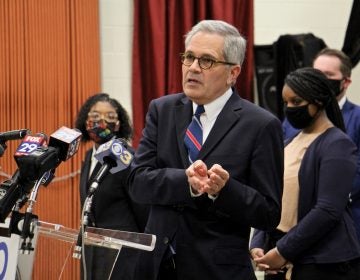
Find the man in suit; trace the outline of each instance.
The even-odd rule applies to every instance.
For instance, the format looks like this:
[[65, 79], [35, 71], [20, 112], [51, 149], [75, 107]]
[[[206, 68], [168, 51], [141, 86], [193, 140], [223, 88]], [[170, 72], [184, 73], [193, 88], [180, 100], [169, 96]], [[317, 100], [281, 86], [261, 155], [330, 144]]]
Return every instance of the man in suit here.
[[[335, 49], [325, 48], [317, 54], [313, 62], [313, 67], [323, 72], [327, 77], [331, 83], [342, 113], [347, 133], [359, 149], [360, 147], [360, 106], [357, 105], [349, 101], [346, 96], [346, 92], [351, 83], [351, 75], [352, 65], [348, 56], [341, 51]], [[360, 153], [358, 153], [357, 170], [351, 194], [351, 208], [359, 242], [360, 240]], [[292, 127], [285, 118], [283, 124], [284, 138], [286, 139], [291, 137], [298, 133], [298, 130]]]
[[[239, 97], [232, 87], [240, 73], [245, 54], [246, 42], [236, 28], [222, 21], [204, 20], [195, 25], [185, 38], [185, 51], [182, 55], [183, 93], [171, 94], [152, 101], [146, 118], [146, 124], [143, 135], [133, 161], [129, 178], [131, 195], [134, 200], [152, 206], [145, 232], [157, 235], [157, 241], [154, 252], [141, 252], [137, 279], [176, 279], [180, 280], [203, 279], [229, 279], [238, 280], [256, 279], [249, 256], [248, 247], [250, 227], [273, 229], [279, 222], [283, 167], [283, 144], [281, 124], [273, 115], [257, 106]], [[193, 130], [193, 125], [198, 127], [197, 131]]]

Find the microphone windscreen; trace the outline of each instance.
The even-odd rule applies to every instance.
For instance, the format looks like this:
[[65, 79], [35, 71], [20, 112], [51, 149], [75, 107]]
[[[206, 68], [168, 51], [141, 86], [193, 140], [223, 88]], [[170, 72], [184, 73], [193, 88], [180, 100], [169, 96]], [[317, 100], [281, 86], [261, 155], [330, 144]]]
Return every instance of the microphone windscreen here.
[[23, 137], [32, 132], [29, 131], [31, 130], [25, 129], [22, 129], [18, 130], [14, 130], [1, 133], [0, 134], [0, 142], [4, 142], [10, 140], [15, 140], [25, 138]]

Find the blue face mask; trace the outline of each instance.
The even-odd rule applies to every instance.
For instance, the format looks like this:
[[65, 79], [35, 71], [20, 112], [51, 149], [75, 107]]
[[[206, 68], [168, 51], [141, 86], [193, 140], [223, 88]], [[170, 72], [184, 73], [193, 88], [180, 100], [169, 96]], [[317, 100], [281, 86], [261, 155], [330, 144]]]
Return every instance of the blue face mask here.
[[118, 131], [119, 127], [118, 122], [116, 123], [111, 123], [107, 122], [104, 120], [98, 121], [100, 122], [95, 122], [88, 120], [86, 124], [86, 129], [88, 133], [91, 140], [98, 144], [102, 144], [105, 143], [110, 140], [115, 136], [116, 136], [115, 132]]

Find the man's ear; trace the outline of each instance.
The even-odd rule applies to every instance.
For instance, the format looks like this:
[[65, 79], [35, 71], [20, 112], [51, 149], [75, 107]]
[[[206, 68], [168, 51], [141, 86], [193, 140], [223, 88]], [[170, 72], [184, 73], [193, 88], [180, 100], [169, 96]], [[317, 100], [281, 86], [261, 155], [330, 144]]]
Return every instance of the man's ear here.
[[227, 82], [227, 84], [232, 86], [235, 85], [238, 75], [239, 76], [241, 72], [241, 66], [239, 65], [233, 65], [235, 66], [231, 66], [231, 68], [229, 76]]

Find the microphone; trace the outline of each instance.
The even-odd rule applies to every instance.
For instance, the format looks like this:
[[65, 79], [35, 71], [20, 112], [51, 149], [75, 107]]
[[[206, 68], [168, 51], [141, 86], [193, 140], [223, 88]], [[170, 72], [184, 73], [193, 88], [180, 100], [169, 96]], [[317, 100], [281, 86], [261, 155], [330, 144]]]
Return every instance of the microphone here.
[[2, 145], [0, 142], [0, 156], [1, 158], [4, 153], [6, 148], [6, 145], [3, 143]]
[[78, 151], [82, 135], [82, 133], [77, 129], [71, 129], [67, 127], [63, 126], [56, 131], [52, 134], [50, 135], [49, 146], [56, 147], [59, 151], [59, 158], [61, 161], [65, 161], [69, 159], [71, 157]]
[[[33, 185], [33, 181], [37, 179], [30, 176], [25, 176], [24, 177], [19, 167], [15, 172], [12, 177], [12, 178], [1, 183], [0, 188], [0, 221], [4, 221], [8, 215], [11, 211], [14, 205], [19, 201], [26, 202], [27, 196]], [[42, 146], [47, 146], [47, 136], [42, 133], [37, 133], [39, 134], [33, 135], [26, 134], [22, 141], [15, 152], [14, 158], [18, 165], [29, 155], [37, 149]], [[30, 167], [29, 173], [35, 172]]]
[[38, 148], [42, 146], [47, 146], [47, 136], [43, 133], [38, 133], [35, 135], [29, 135], [31, 134], [26, 135], [21, 143], [18, 147], [14, 155], [15, 160], [20, 157], [29, 155]]
[[1, 183], [0, 188], [0, 222], [4, 222], [7, 217], [18, 200], [26, 195], [22, 188], [20, 187], [19, 182], [19, 170], [16, 170], [16, 171], [12, 177], [12, 178]]
[[28, 185], [31, 187], [33, 185], [31, 183], [38, 179], [38, 177], [42, 175], [38, 174], [43, 171], [39, 169], [39, 163], [35, 161], [36, 164], [34, 164], [34, 160], [35, 150], [37, 155], [45, 148], [47, 148], [47, 143], [48, 137], [43, 133], [38, 133], [34, 135], [26, 135], [23, 140], [20, 144], [15, 152], [14, 157], [19, 169], [20, 175], [20, 183], [24, 184], [25, 186]]
[[126, 143], [119, 139], [113, 139], [101, 145], [97, 150], [96, 154], [94, 155], [97, 160], [102, 164], [102, 166], [92, 181], [89, 190], [89, 195], [93, 194], [96, 189], [101, 182], [104, 178], [109, 172], [113, 174], [125, 169], [129, 166], [134, 156], [126, 149]]
[[42, 179], [41, 184], [48, 185], [53, 177], [53, 173], [56, 167], [63, 161], [71, 157], [77, 152], [81, 138], [81, 132], [66, 127], [62, 127], [53, 133], [50, 137], [49, 146], [47, 144], [47, 138], [45, 134], [39, 133], [35, 135], [27, 135], [17, 149], [14, 155], [15, 160], [18, 166], [18, 169], [10, 180], [3, 182], [0, 186], [0, 221], [4, 220], [11, 211], [12, 207], [16, 204], [18, 200], [24, 200], [30, 192], [34, 185], [35, 181]]
[[30, 130], [26, 129], [22, 129], [18, 130], [14, 130], [6, 132], [0, 133], [0, 157], [2, 157], [7, 147], [8, 146], [4, 143], [9, 140], [14, 140], [21, 139], [26, 135], [29, 133], [31, 133]]
[[25, 149], [26, 156], [18, 156], [15, 158], [19, 168], [21, 177], [27, 181], [34, 181], [39, 179], [45, 173], [56, 168], [62, 161], [65, 161], [74, 155], [78, 150], [82, 134], [77, 130], [68, 128], [64, 126], [50, 135], [49, 144], [41, 146], [31, 145], [25, 145], [31, 151], [29, 152]]
[[31, 132], [27, 129], [21, 129], [19, 130], [14, 130], [0, 133], [0, 142], [5, 142], [9, 140], [16, 140], [24, 138], [24, 136]]
[[84, 228], [88, 225], [89, 221], [89, 215], [91, 210], [93, 195], [97, 188], [101, 182], [109, 172], [113, 174], [127, 168], [130, 164], [134, 156], [126, 149], [126, 143], [119, 139], [113, 139], [99, 146], [95, 155], [95, 157], [102, 165], [100, 169], [92, 181], [89, 190], [88, 195], [85, 201], [83, 211], [82, 226], [78, 234], [78, 237], [76, 245], [74, 249], [73, 256], [75, 258], [81, 258], [82, 244], [82, 236]]

